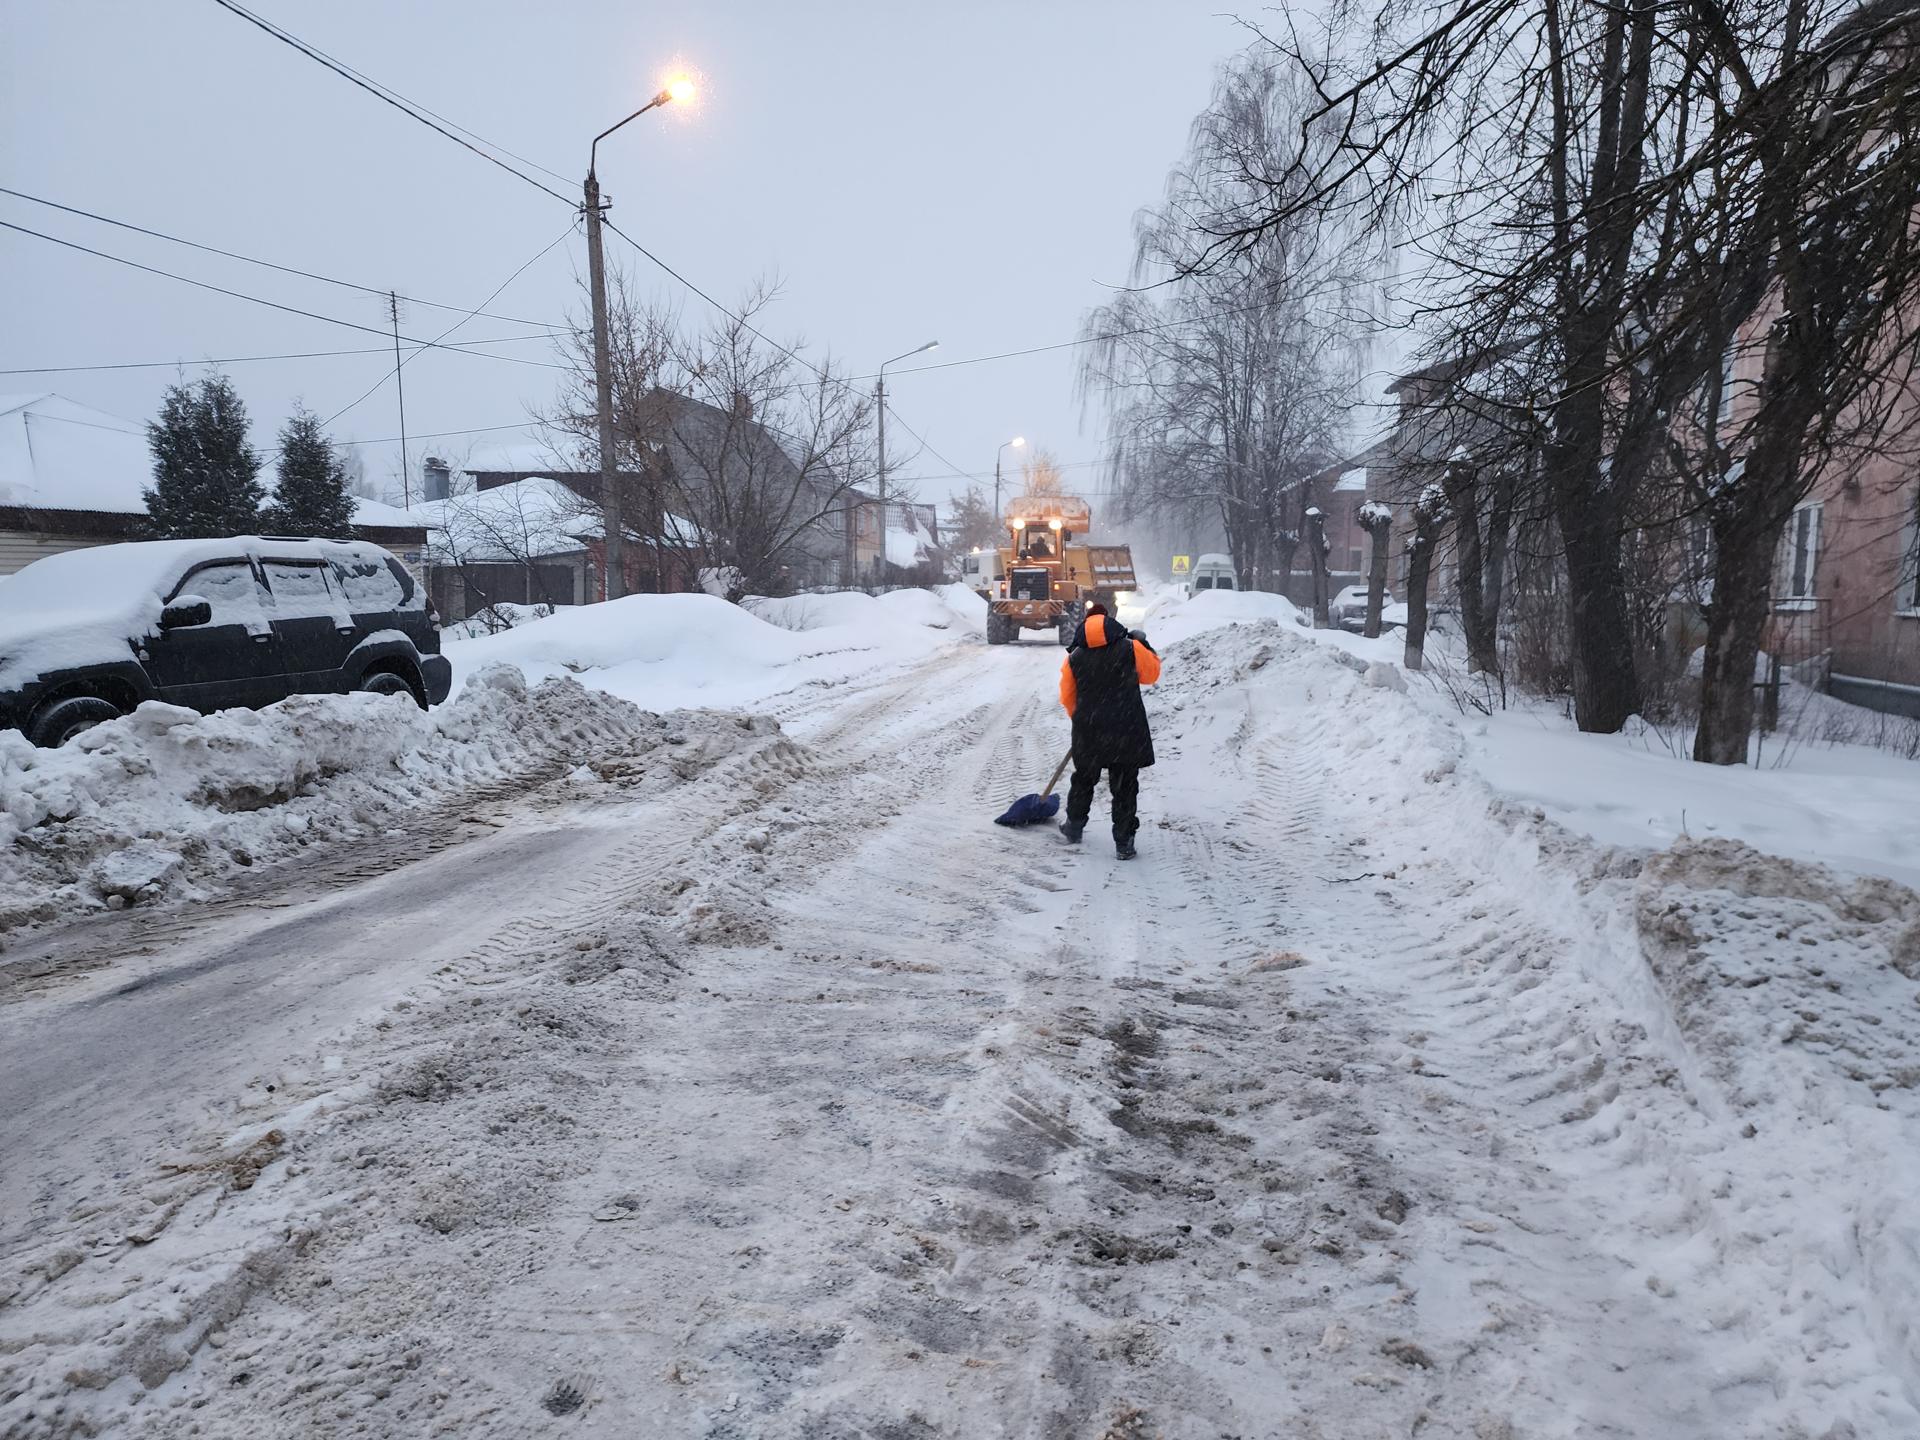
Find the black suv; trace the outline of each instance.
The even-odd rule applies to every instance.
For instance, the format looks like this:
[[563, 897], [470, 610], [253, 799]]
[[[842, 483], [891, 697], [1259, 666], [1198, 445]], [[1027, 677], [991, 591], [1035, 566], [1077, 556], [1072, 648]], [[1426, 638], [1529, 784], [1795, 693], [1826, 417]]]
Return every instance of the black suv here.
[[364, 692], [411, 695], [422, 708], [447, 698], [452, 669], [440, 650], [438, 621], [423, 590], [390, 553], [372, 543], [245, 537], [115, 544], [47, 556], [0, 582], [0, 728], [20, 728], [34, 743], [51, 748], [152, 698], [209, 712], [234, 706], [261, 707], [297, 693]]

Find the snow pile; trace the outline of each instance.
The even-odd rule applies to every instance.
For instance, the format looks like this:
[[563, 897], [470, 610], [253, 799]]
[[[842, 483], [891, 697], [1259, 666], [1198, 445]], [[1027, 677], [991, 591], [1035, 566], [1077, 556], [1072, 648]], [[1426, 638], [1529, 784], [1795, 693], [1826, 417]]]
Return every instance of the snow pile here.
[[[1193, 799], [1221, 815], [1224, 845], [1280, 808], [1314, 836], [1318, 854], [1273, 858], [1273, 868], [1378, 896], [1390, 920], [1356, 896], [1346, 942], [1356, 957], [1406, 956], [1385, 967], [1344, 965], [1321, 1003], [1375, 1008], [1407, 1027], [1403, 1065], [1430, 1079], [1430, 1106], [1470, 1106], [1515, 1154], [1565, 1178], [1566, 1193], [1472, 1195], [1456, 1154], [1399, 1157], [1499, 1223], [1515, 1209], [1529, 1215], [1525, 1238], [1508, 1231], [1506, 1246], [1538, 1265], [1562, 1243], [1587, 1249], [1581, 1268], [1617, 1276], [1603, 1303], [1647, 1365], [1617, 1418], [1623, 1434], [1722, 1433], [1699, 1419], [1701, 1369], [1747, 1376], [1741, 1434], [1909, 1434], [1920, 1390], [1920, 1229], [1910, 1200], [1920, 1180], [1920, 896], [1880, 876], [1849, 877], [1716, 838], [1652, 853], [1593, 844], [1509, 799], [1461, 759], [1482, 746], [1423, 685], [1401, 694], [1383, 677], [1400, 672], [1271, 623], [1213, 628], [1170, 648], [1157, 727], [1166, 761], [1207, 766]], [[1474, 1335], [1448, 1333], [1451, 1305], [1426, 1299], [1479, 1291], [1488, 1262], [1473, 1238], [1428, 1256], [1411, 1278], [1429, 1351], [1473, 1350]], [[1594, 1368], [1578, 1385], [1608, 1384], [1609, 1357], [1552, 1349], [1557, 1306], [1582, 1319], [1577, 1332], [1597, 1339], [1589, 1300], [1544, 1284], [1516, 1314], [1542, 1326], [1541, 1376]], [[1648, 772], [1630, 785], [1612, 773], [1556, 780], [1645, 805], [1682, 762], [1642, 755]], [[1740, 788], [1778, 777], [1692, 767]], [[1349, 812], [1346, 828], [1319, 821], [1337, 804]]]
[[1168, 644], [1222, 626], [1267, 621], [1305, 629], [1311, 621], [1298, 607], [1281, 595], [1257, 591], [1203, 591], [1186, 598], [1169, 589], [1152, 600], [1135, 628], [1145, 629], [1157, 645], [1163, 636]]
[[501, 601], [484, 607], [461, 621], [445, 626], [442, 632], [443, 640], [472, 639], [499, 633], [534, 620], [546, 618], [554, 614], [557, 607], [547, 603], [527, 604]]
[[529, 687], [517, 671], [500, 666], [478, 673], [448, 705], [422, 713], [409, 698], [363, 694], [295, 697], [263, 710], [229, 710], [209, 716], [152, 701], [55, 751], [35, 748], [17, 732], [0, 732], [0, 921], [0, 931], [94, 909], [204, 893], [207, 883], [325, 841], [378, 840], [420, 809], [486, 783], [532, 783], [581, 763], [639, 754], [663, 742], [670, 723], [601, 692], [561, 679]]
[[1742, 1243], [1763, 1247], [1785, 1273], [1825, 1274], [1866, 1292], [1870, 1303], [1856, 1311], [1814, 1291], [1806, 1305], [1753, 1320], [1789, 1350], [1803, 1347], [1817, 1324], [1821, 1348], [1835, 1344], [1898, 1359], [1910, 1381], [1920, 1381], [1920, 1225], [1911, 1204], [1920, 1183], [1920, 895], [1878, 877], [1847, 880], [1826, 869], [1765, 856], [1736, 841], [1683, 842], [1651, 858], [1635, 888], [1642, 949], [1680, 1032], [1724, 1102], [1746, 1145], [1727, 1161], [1745, 1183], [1733, 1194], [1730, 1224]]
[[963, 585], [951, 584], [932, 589], [900, 589], [872, 596], [860, 591], [838, 591], [777, 598], [749, 597], [741, 607], [770, 624], [792, 631], [814, 631], [845, 627], [854, 630], [864, 627], [897, 627], [984, 633], [985, 601]]
[[[1887, 750], [1855, 745], [1780, 745], [1781, 768], [1721, 767], [1691, 762], [1686, 737], [1639, 726], [1617, 735], [1582, 735], [1560, 711], [1541, 704], [1520, 704], [1475, 722], [1469, 730], [1469, 758], [1474, 769], [1494, 788], [1604, 843], [1658, 847], [1686, 837], [1738, 838], [1768, 852], [1920, 886], [1920, 766]], [[1435, 696], [1434, 704], [1453, 708], [1444, 696]]]
[[709, 595], [638, 595], [595, 606], [573, 607], [501, 634], [447, 644], [457, 684], [482, 665], [517, 664], [531, 681], [566, 674], [652, 710], [691, 708], [752, 708], [803, 685], [834, 683], [925, 659], [931, 648], [967, 639], [973, 631], [969, 616], [954, 609], [958, 602], [928, 591], [905, 591], [876, 598], [855, 591], [753, 600], [739, 607]]

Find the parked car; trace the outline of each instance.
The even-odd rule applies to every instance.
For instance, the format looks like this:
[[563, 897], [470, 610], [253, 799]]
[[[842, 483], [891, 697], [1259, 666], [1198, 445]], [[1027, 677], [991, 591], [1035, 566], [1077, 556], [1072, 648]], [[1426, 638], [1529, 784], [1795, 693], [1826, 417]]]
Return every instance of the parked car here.
[[[1368, 588], [1365, 584], [1344, 587], [1329, 603], [1329, 618], [1334, 625], [1355, 632], [1364, 630], [1367, 605]], [[1405, 623], [1405, 607], [1396, 604], [1390, 593], [1383, 597], [1382, 627]]]
[[410, 695], [422, 708], [447, 698], [452, 668], [440, 652], [439, 622], [422, 588], [389, 552], [369, 543], [244, 537], [114, 544], [46, 556], [0, 583], [0, 728], [19, 728], [35, 743], [51, 748], [152, 698], [209, 712], [235, 706], [260, 707], [299, 693], [369, 692]]

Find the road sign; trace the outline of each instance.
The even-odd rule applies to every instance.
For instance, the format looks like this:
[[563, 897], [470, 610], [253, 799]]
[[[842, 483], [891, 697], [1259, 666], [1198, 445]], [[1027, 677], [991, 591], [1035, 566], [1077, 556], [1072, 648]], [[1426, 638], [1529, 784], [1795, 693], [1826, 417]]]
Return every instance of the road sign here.
[[1172, 566], [1171, 573], [1175, 575], [1183, 575], [1191, 572], [1191, 561], [1189, 555], [1175, 555], [1172, 559]]

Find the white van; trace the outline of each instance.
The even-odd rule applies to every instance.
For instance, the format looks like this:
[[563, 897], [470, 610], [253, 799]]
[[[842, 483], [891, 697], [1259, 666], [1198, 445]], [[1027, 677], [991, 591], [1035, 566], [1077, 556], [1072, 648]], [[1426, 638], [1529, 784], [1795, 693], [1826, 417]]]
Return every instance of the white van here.
[[1231, 557], [1223, 554], [1203, 554], [1198, 557], [1193, 566], [1188, 583], [1189, 594], [1210, 590], [1235, 590], [1240, 589]]
[[998, 548], [988, 549], [977, 549], [961, 557], [961, 582], [977, 593], [990, 598], [997, 594], [997, 588], [1004, 575], [1001, 552]]

